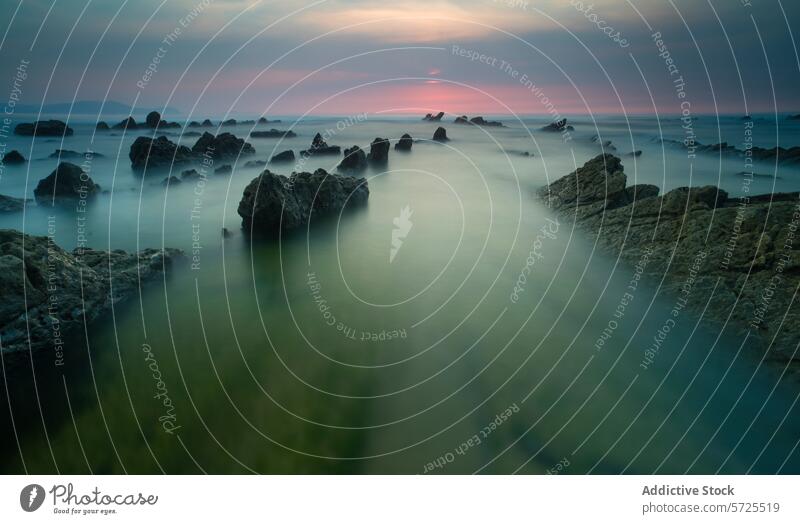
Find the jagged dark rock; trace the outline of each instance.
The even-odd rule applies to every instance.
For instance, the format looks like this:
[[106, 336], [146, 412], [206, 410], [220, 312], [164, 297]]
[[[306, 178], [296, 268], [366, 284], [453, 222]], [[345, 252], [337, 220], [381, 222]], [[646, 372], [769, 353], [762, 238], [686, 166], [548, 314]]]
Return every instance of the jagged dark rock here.
[[367, 157], [367, 160], [372, 163], [380, 164], [388, 162], [388, 157], [390, 146], [389, 140], [385, 138], [375, 138], [371, 144], [370, 148], [370, 152]]
[[281, 163], [292, 162], [295, 160], [295, 156], [293, 150], [287, 150], [272, 156], [269, 162], [272, 163]]
[[350, 172], [359, 171], [365, 169], [367, 166], [367, 159], [365, 153], [358, 145], [354, 145], [353, 147], [344, 149], [344, 156], [338, 167], [339, 170]]
[[181, 252], [174, 249], [159, 250], [147, 249], [137, 254], [130, 254], [120, 250], [109, 252], [85, 249], [68, 252], [51, 242], [48, 237], [27, 235], [15, 230], [0, 230], [0, 287], [3, 291], [3, 300], [0, 306], [0, 336], [3, 352], [52, 350], [55, 359], [63, 358], [63, 337], [83, 332], [85, 322], [90, 323], [108, 311], [111, 305], [139, 293], [140, 284], [162, 276], [175, 260], [181, 256]]
[[438, 127], [434, 133], [433, 138], [434, 141], [444, 142], [449, 141], [449, 137], [448, 139], [446, 132], [446, 129], [442, 127]]
[[413, 143], [413, 139], [410, 135], [406, 133], [407, 134], [403, 134], [399, 141], [395, 145], [395, 150], [402, 151], [411, 151]]
[[38, 204], [48, 206], [66, 203], [73, 203], [77, 200], [85, 200], [95, 196], [101, 188], [79, 166], [66, 162], [61, 162], [51, 174], [40, 181], [34, 191], [34, 195]]
[[[576, 220], [576, 226], [596, 238], [599, 247], [634, 266], [649, 252], [644, 274], [668, 293], [682, 297], [681, 291], [688, 282], [692, 290], [685, 308], [698, 314], [702, 313], [704, 322], [721, 327], [727, 323], [727, 333], [743, 338], [749, 335], [748, 347], [767, 352], [768, 359], [792, 363], [795, 370], [800, 362], [794, 353], [800, 338], [800, 309], [792, 306], [795, 291], [800, 283], [800, 244], [794, 231], [800, 193], [771, 194], [752, 196], [748, 199], [730, 198], [726, 192], [714, 186], [676, 188], [658, 197], [658, 187], [645, 184], [626, 188], [626, 176], [619, 158], [607, 153], [590, 160], [582, 167], [539, 191], [540, 197], [564, 220]], [[765, 307], [765, 290], [771, 291]]]
[[131, 115], [129, 117], [114, 125], [111, 129], [120, 130], [124, 129], [127, 130], [137, 129], [138, 125], [135, 119]]
[[140, 170], [145, 168], [152, 169], [158, 169], [187, 163], [192, 161], [194, 157], [193, 153], [188, 147], [176, 144], [164, 136], [161, 136], [155, 139], [145, 136], [139, 136], [133, 143], [130, 149], [129, 156], [131, 163], [133, 169]]
[[49, 120], [45, 121], [39, 121], [32, 123], [21, 123], [16, 126], [14, 130], [14, 134], [25, 136], [70, 136], [74, 134], [74, 130], [68, 126], [63, 121], [55, 120]]
[[423, 116], [423, 120], [428, 121], [441, 121], [444, 115], [444, 112], [439, 112], [436, 116], [433, 115], [429, 113], [424, 117]]
[[250, 133], [250, 136], [254, 138], [290, 138], [298, 136], [292, 131], [283, 131], [276, 129], [271, 129], [267, 131], [254, 131]]
[[4, 155], [2, 160], [3, 164], [9, 165], [20, 164], [27, 162], [24, 156], [20, 152], [16, 150], [12, 150]]
[[192, 152], [198, 155], [207, 155], [215, 159], [221, 159], [234, 158], [240, 155], [250, 155], [256, 152], [252, 145], [237, 137], [230, 133], [222, 133], [216, 136], [206, 132], [197, 141], [192, 148]]
[[457, 117], [454, 121], [455, 124], [459, 124], [463, 125], [465, 124], [469, 124], [470, 122], [467, 116], [466, 115], [462, 115], [462, 116]]
[[102, 121], [99, 121], [96, 126], [96, 130], [101, 131], [105, 131], [110, 129], [110, 128], [106, 122]]
[[315, 218], [338, 212], [346, 206], [357, 206], [366, 202], [370, 193], [365, 179], [343, 175], [329, 174], [324, 170], [320, 169], [312, 173], [305, 172], [292, 174], [289, 178], [272, 173], [267, 170], [254, 179], [245, 189], [237, 210], [242, 219], [243, 228], [248, 231], [269, 235], [277, 234], [281, 229], [290, 230], [303, 226]]

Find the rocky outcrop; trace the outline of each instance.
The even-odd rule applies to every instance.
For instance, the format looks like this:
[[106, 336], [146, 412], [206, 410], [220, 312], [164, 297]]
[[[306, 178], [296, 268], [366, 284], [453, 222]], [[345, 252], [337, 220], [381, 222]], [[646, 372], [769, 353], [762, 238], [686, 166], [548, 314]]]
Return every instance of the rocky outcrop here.
[[553, 132], [557, 132], [572, 131], [574, 130], [573, 126], [567, 124], [567, 119], [563, 117], [563, 119], [556, 121], [541, 128], [542, 131]]
[[101, 187], [95, 183], [88, 174], [77, 165], [67, 162], [61, 162], [50, 175], [40, 181], [34, 191], [34, 195], [38, 204], [48, 206], [60, 204], [71, 204], [78, 200], [86, 200], [96, 195]]
[[267, 131], [254, 131], [250, 133], [250, 136], [254, 138], [290, 138], [298, 136], [292, 131], [283, 131], [276, 129], [271, 129]]
[[411, 151], [413, 144], [413, 140], [411, 136], [407, 134], [403, 134], [399, 141], [395, 145], [395, 150], [400, 151]]
[[158, 127], [161, 121], [161, 116], [157, 111], [153, 111], [148, 113], [145, 120], [146, 127], [154, 128]]
[[281, 123], [281, 121], [280, 119], [276, 120], [268, 120], [268, 119], [264, 117], [260, 117], [258, 120], [258, 124], [262, 124], [275, 123]]
[[295, 160], [295, 156], [293, 150], [287, 150], [272, 156], [268, 163], [272, 164], [277, 163], [283, 163], [292, 162]]
[[487, 127], [504, 127], [502, 123], [498, 121], [490, 121], [486, 120], [481, 116], [474, 117], [470, 119], [466, 116], [460, 116], [455, 119], [454, 123], [459, 124], [468, 124]]
[[227, 127], [231, 126], [235, 126], [237, 125], [237, 121], [234, 119], [230, 119], [223, 121], [221, 124], [221, 126]]
[[372, 163], [379, 164], [384, 164], [388, 162], [388, 157], [390, 146], [389, 140], [385, 138], [375, 138], [371, 144], [370, 148], [370, 152], [367, 157], [367, 160]]
[[290, 230], [306, 225], [310, 220], [341, 211], [346, 206], [356, 206], [366, 203], [369, 193], [366, 179], [327, 173], [325, 170], [320, 169], [312, 173], [305, 172], [292, 174], [289, 178], [272, 173], [267, 170], [254, 179], [245, 189], [237, 210], [242, 219], [243, 228], [248, 231], [268, 235], [277, 234], [281, 229]]
[[114, 125], [111, 129], [120, 130], [132, 130], [138, 128], [138, 124], [135, 119], [131, 115], [129, 117]]
[[244, 156], [254, 154], [256, 152], [252, 145], [230, 133], [222, 133], [216, 136], [206, 131], [197, 141], [192, 148], [193, 153], [200, 156], [207, 155], [215, 159], [225, 159], [234, 158], [240, 155]]
[[106, 131], [110, 129], [110, 128], [106, 122], [102, 121], [99, 121], [96, 126], [96, 130], [101, 131]]
[[800, 362], [793, 354], [800, 339], [800, 309], [793, 305], [794, 291], [800, 284], [800, 240], [796, 233], [800, 220], [800, 193], [758, 195], [743, 199], [729, 197], [726, 192], [714, 186], [675, 189], [659, 197], [658, 187], [645, 184], [626, 187], [626, 176], [619, 158], [606, 153], [593, 159], [579, 169], [539, 191], [540, 197], [565, 220], [575, 220], [577, 226], [596, 238], [599, 246], [614, 256], [618, 255], [632, 266], [647, 258], [643, 272], [655, 285], [663, 280], [662, 287], [668, 294], [686, 299], [686, 308], [697, 313], [704, 311], [704, 322], [720, 327], [727, 322], [726, 332], [748, 340], [748, 347], [764, 350], [772, 343], [767, 356], [774, 360]]
[[3, 291], [3, 300], [0, 306], [0, 338], [3, 352], [47, 350], [53, 351], [55, 359], [61, 358], [65, 349], [64, 337], [83, 332], [84, 322], [89, 323], [108, 311], [111, 305], [138, 293], [140, 284], [161, 277], [181, 253], [173, 249], [162, 250], [148, 249], [134, 255], [118, 250], [109, 252], [86, 249], [69, 253], [56, 245], [47, 237], [27, 235], [15, 230], [0, 230], [0, 287]]
[[322, 138], [321, 134], [317, 133], [312, 141], [311, 147], [307, 150], [301, 151], [302, 156], [323, 155], [339, 155], [342, 149], [338, 146], [329, 146], [326, 141]]
[[158, 169], [171, 167], [173, 165], [181, 165], [192, 161], [195, 155], [188, 147], [176, 144], [164, 136], [153, 139], [146, 136], [140, 136], [135, 140], [130, 149], [129, 156], [133, 170], [141, 170], [145, 168], [152, 169]]
[[21, 123], [16, 126], [14, 130], [14, 134], [25, 136], [70, 136], [74, 134], [74, 130], [68, 126], [63, 121], [55, 120], [49, 120], [45, 121], [39, 121], [32, 123]]
[[434, 121], [436, 122], [441, 121], [444, 115], [444, 112], [439, 112], [438, 114], [434, 115], [433, 115], [429, 113], [424, 117], [423, 118], [424, 121]]
[[12, 150], [4, 155], [2, 161], [3, 164], [10, 165], [21, 164], [26, 162], [26, 160], [20, 152], [16, 150]]
[[27, 199], [18, 198], [0, 195], [0, 213], [6, 213], [17, 212], [23, 210], [27, 201]]
[[[754, 146], [749, 150], [753, 160], [773, 163], [786, 164], [796, 164], [800, 163], [800, 146], [795, 146], [787, 148], [782, 147], [764, 148], [758, 146]], [[747, 151], [740, 149], [733, 145], [723, 142], [716, 144], [703, 144], [698, 142], [688, 145], [683, 141], [670, 139], [662, 139], [657, 141], [683, 148], [698, 153], [732, 156], [743, 158], [747, 155]]]
[[338, 166], [339, 170], [350, 172], [364, 170], [367, 166], [367, 158], [363, 150], [358, 145], [354, 145], [353, 147], [344, 149], [344, 157]]
[[440, 142], [444, 142], [449, 141], [449, 137], [448, 139], [446, 132], [446, 128], [440, 127], [435, 130], [432, 140]]

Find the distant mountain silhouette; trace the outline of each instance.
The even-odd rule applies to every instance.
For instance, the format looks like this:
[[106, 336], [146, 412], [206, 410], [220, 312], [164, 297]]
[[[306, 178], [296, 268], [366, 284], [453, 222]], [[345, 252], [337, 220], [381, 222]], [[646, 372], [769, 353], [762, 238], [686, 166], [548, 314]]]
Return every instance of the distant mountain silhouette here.
[[120, 115], [127, 116], [133, 114], [135, 118], [138, 114], [143, 116], [154, 110], [165, 116], [170, 115], [178, 115], [182, 113], [171, 107], [164, 108], [140, 107], [132, 109], [130, 105], [111, 100], [107, 100], [104, 105], [101, 101], [89, 100], [83, 101], [76, 101], [74, 105], [68, 102], [53, 103], [45, 104], [40, 108], [40, 106], [31, 104], [20, 104], [16, 106], [15, 112], [19, 114], [38, 114], [40, 110], [44, 114], [53, 114], [66, 115], [70, 113], [77, 115], [97, 115], [102, 108], [102, 115]]

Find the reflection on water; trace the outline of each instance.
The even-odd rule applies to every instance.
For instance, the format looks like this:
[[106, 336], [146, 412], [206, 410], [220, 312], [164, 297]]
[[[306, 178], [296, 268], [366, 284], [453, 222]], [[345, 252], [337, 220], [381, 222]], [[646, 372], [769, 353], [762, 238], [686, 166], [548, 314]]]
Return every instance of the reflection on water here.
[[[593, 250], [593, 241], [553, 217], [532, 198], [532, 190], [570, 171], [600, 150], [590, 139], [597, 131], [587, 119], [577, 122], [572, 144], [565, 145], [559, 136], [536, 132], [542, 122], [532, 121], [534, 142], [518, 122], [493, 130], [447, 125], [451, 143], [417, 142], [409, 155], [391, 151], [388, 167], [367, 169], [371, 196], [367, 206], [316, 222], [311, 229], [273, 240], [252, 240], [241, 233], [236, 207], [244, 186], [259, 172], [238, 164], [232, 176], [210, 175], [205, 184], [159, 185], [166, 173], [132, 174], [126, 156], [131, 137], [98, 135], [92, 144], [90, 126], [75, 125], [76, 135], [59, 142], [22, 140], [12, 145], [33, 159], [27, 167], [7, 168], [0, 194], [30, 197], [37, 181], [53, 169], [57, 161], [45, 158], [56, 148], [98, 151], [90, 174], [105, 190], [86, 215], [87, 243], [96, 248], [180, 247], [196, 261], [179, 266], [165, 281], [145, 287], [140, 296], [119, 306], [70, 344], [65, 366], [56, 367], [50, 354], [4, 356], [2, 472], [229, 472], [508, 473], [793, 472], [800, 470], [796, 380], [781, 380], [780, 368], [764, 363], [746, 347], [686, 314], [666, 336], [659, 335], [674, 300], [640, 285], [620, 314], [620, 302], [635, 270]], [[650, 140], [659, 133], [653, 120], [633, 121], [633, 144], [621, 119], [604, 119], [598, 132], [622, 152], [641, 148], [642, 157], [623, 159], [630, 179], [666, 187], [718, 183], [735, 195], [741, 186], [739, 160], [702, 157], [689, 170], [685, 152]], [[335, 134], [329, 143], [366, 148], [375, 136], [430, 138], [436, 126], [416, 120], [369, 120]], [[55, 216], [57, 242], [68, 248], [78, 243], [75, 213], [30, 207], [25, 215], [0, 216], [0, 225], [45, 235], [49, 215]], [[306, 148], [314, 133], [336, 122], [320, 120], [298, 124], [293, 140], [252, 139], [261, 159], [288, 148]], [[781, 167], [777, 179], [755, 178], [750, 193], [797, 189], [795, 169]], [[742, 123], [732, 118], [719, 129], [723, 141], [741, 142]], [[699, 121], [700, 141], [718, 143], [716, 126]], [[334, 168], [337, 158], [310, 159], [304, 169]], [[680, 122], [661, 122], [668, 136], [680, 138]], [[651, 364], [640, 366], [655, 337], [660, 339]], [[392, 257], [393, 238], [402, 242]], [[781, 130], [791, 140], [798, 130]], [[223, 226], [234, 234], [223, 239]]]

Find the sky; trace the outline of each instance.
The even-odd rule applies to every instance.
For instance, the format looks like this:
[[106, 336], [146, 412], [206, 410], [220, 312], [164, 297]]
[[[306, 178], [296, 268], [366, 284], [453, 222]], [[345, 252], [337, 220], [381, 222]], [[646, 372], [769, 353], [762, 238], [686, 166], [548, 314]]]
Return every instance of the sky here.
[[[0, 7], [0, 82], [0, 99], [6, 100], [3, 84], [25, 104], [59, 103], [77, 100], [113, 100], [140, 107], [169, 107], [198, 120], [213, 115], [347, 115], [360, 113], [413, 114], [442, 111], [452, 114], [632, 114], [721, 113], [800, 112], [800, 61], [792, 31], [800, 29], [800, 2], [787, 0], [429, 0], [392, 1], [364, 0], [5, 0]], [[20, 81], [18, 67], [23, 63], [26, 78]]]

